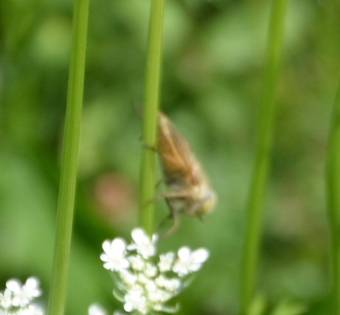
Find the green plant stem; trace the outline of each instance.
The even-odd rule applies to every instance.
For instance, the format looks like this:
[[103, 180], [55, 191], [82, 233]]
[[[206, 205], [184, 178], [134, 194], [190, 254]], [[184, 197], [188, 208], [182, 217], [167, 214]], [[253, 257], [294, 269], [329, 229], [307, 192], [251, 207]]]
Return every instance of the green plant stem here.
[[154, 205], [152, 201], [155, 196], [155, 152], [151, 148], [156, 148], [157, 127], [156, 129], [160, 89], [161, 63], [163, 21], [165, 0], [152, 0], [151, 4], [147, 50], [146, 70], [143, 115], [142, 140], [143, 144], [141, 161], [140, 182], [140, 208], [139, 225], [145, 229], [147, 233], [151, 235], [153, 231], [154, 219]]
[[64, 314], [67, 278], [71, 241], [74, 206], [79, 146], [81, 123], [81, 118], [84, 78], [86, 41], [87, 33], [88, 14], [89, 0], [76, 0], [74, 6], [73, 26], [72, 47], [70, 65], [67, 103], [64, 132], [64, 137], [62, 159], [60, 184], [57, 215], [57, 223], [54, 256], [53, 270], [48, 309], [48, 315], [60, 315]]
[[259, 110], [259, 118], [257, 128], [257, 138], [255, 158], [255, 162], [248, 198], [248, 203], [247, 207], [248, 211], [245, 240], [244, 245], [241, 266], [241, 290], [240, 295], [241, 300], [240, 304], [241, 314], [245, 315], [248, 309], [253, 295], [260, 239], [261, 221], [264, 193], [268, 173], [274, 120], [275, 102], [275, 96], [283, 34], [284, 22], [286, 7], [286, 0], [273, 0], [272, 4], [267, 47], [267, 55], [266, 60], [261, 104]]
[[332, 283], [332, 297], [331, 314], [340, 315], [340, 79], [339, 83], [334, 106], [332, 116], [332, 122], [330, 131], [327, 155], [326, 176], [327, 202], [330, 231], [331, 241], [331, 261]]

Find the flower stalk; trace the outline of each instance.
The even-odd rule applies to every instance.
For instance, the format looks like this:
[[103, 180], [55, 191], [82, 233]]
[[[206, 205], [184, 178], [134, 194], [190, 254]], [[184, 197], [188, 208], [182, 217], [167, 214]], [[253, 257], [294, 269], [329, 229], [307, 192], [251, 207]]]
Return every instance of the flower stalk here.
[[150, 148], [155, 148], [157, 132], [156, 127], [159, 98], [161, 67], [162, 36], [163, 32], [163, 21], [165, 0], [152, 0], [151, 4], [147, 50], [146, 68], [145, 85], [142, 124], [142, 143], [144, 144], [142, 148], [140, 179], [140, 208], [139, 223], [150, 236], [153, 232], [154, 218], [154, 205], [151, 201], [155, 196], [155, 152]]
[[74, 4], [72, 47], [70, 64], [68, 92], [63, 146], [60, 183], [57, 214], [57, 224], [55, 244], [53, 270], [48, 309], [48, 315], [60, 315], [64, 314], [64, 309], [66, 292], [67, 276], [69, 261], [73, 219], [77, 168], [80, 136], [84, 78], [86, 40], [87, 34], [88, 14], [89, 0], [76, 0]]
[[335, 315], [340, 315], [340, 79], [339, 81], [332, 116], [332, 121], [329, 138], [327, 153], [326, 176], [326, 184], [327, 204], [329, 225], [330, 229], [331, 255], [331, 260], [332, 298], [331, 313]]
[[249, 308], [253, 293], [260, 240], [261, 220], [264, 194], [268, 173], [274, 121], [276, 87], [279, 68], [280, 54], [282, 43], [284, 22], [287, 0], [273, 0], [272, 5], [268, 41], [262, 96], [262, 101], [259, 110], [259, 118], [257, 128], [257, 141], [256, 146], [255, 161], [248, 198], [248, 213], [246, 227], [246, 231], [241, 266], [241, 288], [240, 315], [246, 315]]

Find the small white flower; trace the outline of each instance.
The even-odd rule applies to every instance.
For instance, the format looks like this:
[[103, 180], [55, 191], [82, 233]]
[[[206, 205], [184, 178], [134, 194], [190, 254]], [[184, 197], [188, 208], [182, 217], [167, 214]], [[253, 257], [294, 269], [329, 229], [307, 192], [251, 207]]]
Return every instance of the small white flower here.
[[0, 307], [1, 307], [6, 310], [12, 306], [12, 292], [8, 289], [6, 288], [2, 294], [0, 291]]
[[172, 293], [174, 294], [181, 286], [181, 282], [179, 279], [175, 278], [169, 279], [162, 275], [161, 275], [155, 279], [155, 282], [158, 287], [163, 288], [167, 291]]
[[14, 314], [16, 315], [44, 315], [44, 313], [42, 309], [36, 305], [29, 305], [27, 308], [23, 309], [21, 309]]
[[172, 295], [165, 291], [161, 289], [159, 289], [153, 282], [151, 283], [150, 283], [146, 286], [148, 299], [150, 301], [155, 305], [160, 303], [164, 303], [172, 297]]
[[137, 276], [133, 274], [127, 270], [121, 270], [120, 273], [121, 278], [123, 283], [127, 286], [130, 287], [136, 284], [137, 280]]
[[174, 253], [170, 252], [165, 254], [160, 255], [160, 260], [158, 264], [158, 265], [160, 272], [165, 272], [170, 271], [174, 261]]
[[155, 244], [157, 241], [157, 236], [155, 235], [152, 236], [152, 239], [147, 235], [143, 229], [139, 228], [136, 228], [132, 230], [131, 235], [134, 243], [129, 245], [128, 244], [128, 249], [131, 250], [135, 250], [145, 259], [155, 255], [156, 251]]
[[145, 262], [142, 257], [138, 255], [134, 255], [129, 257], [129, 260], [131, 264], [132, 269], [136, 271], [140, 271], [144, 269], [145, 265]]
[[126, 259], [125, 254], [126, 248], [126, 244], [124, 240], [120, 238], [116, 238], [111, 242], [107, 240], [105, 240], [102, 246], [104, 251], [105, 252], [100, 255], [100, 259], [104, 262], [104, 268], [112, 271], [116, 271], [128, 268], [129, 266], [129, 261]]
[[175, 263], [172, 269], [175, 273], [176, 273], [181, 277], [186, 275], [192, 272], [194, 272], [200, 269], [202, 264], [206, 261], [209, 256], [209, 252], [206, 249], [202, 248], [192, 252], [191, 251], [188, 247], [183, 247], [179, 249], [178, 254], [178, 259]]
[[144, 273], [147, 277], [152, 278], [156, 276], [158, 272], [158, 270], [156, 266], [155, 266], [151, 263], [146, 263]]
[[88, 315], [107, 315], [107, 313], [100, 305], [96, 304], [91, 304], [88, 310]]
[[159, 310], [160, 305], [170, 299], [172, 296], [166, 292], [162, 290], [159, 289], [148, 293], [148, 299], [154, 304], [153, 307], [154, 309]]
[[158, 290], [158, 289], [155, 283], [153, 282], [155, 281], [149, 280], [150, 281], [146, 282], [144, 287], [146, 290], [148, 297], [150, 294], [151, 293], [152, 293]]
[[175, 278], [171, 279], [170, 279], [165, 283], [164, 288], [168, 291], [174, 293], [181, 287], [181, 281], [179, 279]]
[[158, 276], [155, 280], [155, 284], [159, 287], [162, 288], [164, 288], [165, 284], [167, 280], [167, 278], [163, 275]]
[[138, 281], [140, 284], [144, 284], [148, 282], [149, 280], [149, 278], [144, 274], [142, 273], [140, 273], [137, 275]]
[[39, 281], [37, 278], [31, 277], [29, 278], [28, 278], [25, 284], [23, 285], [22, 286], [20, 281], [16, 279], [12, 279], [6, 282], [6, 287], [13, 293], [12, 304], [14, 306], [20, 307], [24, 307], [28, 305], [32, 299], [41, 295], [41, 291], [39, 287]]
[[140, 287], [136, 286], [128, 291], [126, 295], [124, 297], [125, 302], [124, 306], [124, 310], [127, 312], [131, 312], [135, 310], [143, 314], [147, 314], [148, 309], [147, 306], [147, 302], [145, 296], [143, 295], [143, 291]]

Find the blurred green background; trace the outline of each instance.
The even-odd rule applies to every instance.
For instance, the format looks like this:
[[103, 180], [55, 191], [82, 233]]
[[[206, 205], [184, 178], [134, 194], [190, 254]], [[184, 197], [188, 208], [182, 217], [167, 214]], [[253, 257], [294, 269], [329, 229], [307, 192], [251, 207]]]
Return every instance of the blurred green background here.
[[[188, 290], [180, 296], [181, 314], [214, 315], [237, 314], [240, 259], [245, 222], [246, 200], [253, 160], [257, 108], [261, 99], [262, 73], [270, 5], [270, 1], [200, 0], [168, 0], [165, 14], [163, 71], [161, 106], [187, 138], [204, 166], [218, 195], [218, 204], [214, 212], [202, 221], [182, 216], [179, 231], [159, 244], [161, 251], [175, 250], [185, 244], [195, 248], [205, 246], [211, 251], [211, 257]], [[328, 230], [325, 205], [324, 180], [325, 152], [331, 112], [339, 66], [340, 2], [333, 0], [295, 0], [289, 2], [287, 14], [281, 72], [277, 92], [277, 107], [272, 166], [264, 208], [263, 238], [258, 275], [258, 292], [267, 297], [269, 308], [285, 299], [300, 302], [307, 306], [307, 314], [327, 314], [329, 280], [328, 269]], [[72, 20], [72, 1], [0, 0], [0, 102], [1, 106], [0, 195], [0, 284], [3, 289], [8, 278], [17, 277], [23, 280], [32, 274], [41, 279], [46, 302], [51, 272], [63, 126], [66, 100]], [[121, 236], [128, 239], [130, 231], [137, 223], [137, 212], [141, 122], [135, 109], [142, 103], [149, 0], [98, 0], [92, 1], [90, 9], [80, 161], [67, 307], [67, 315], [85, 314], [89, 305], [96, 300], [110, 311], [120, 306], [112, 296], [112, 282], [99, 259], [103, 240]], [[167, 210], [162, 200], [156, 203], [158, 222], [166, 216]]]

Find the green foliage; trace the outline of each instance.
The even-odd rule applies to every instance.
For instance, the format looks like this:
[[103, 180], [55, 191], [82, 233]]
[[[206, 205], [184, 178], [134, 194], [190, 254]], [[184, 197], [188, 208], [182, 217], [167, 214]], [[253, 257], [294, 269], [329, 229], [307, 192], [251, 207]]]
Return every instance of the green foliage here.
[[293, 301], [287, 300], [281, 300], [268, 311], [268, 302], [265, 296], [261, 295], [257, 295], [252, 301], [250, 308], [247, 314], [248, 315], [301, 315], [306, 313], [306, 307], [300, 302]]

